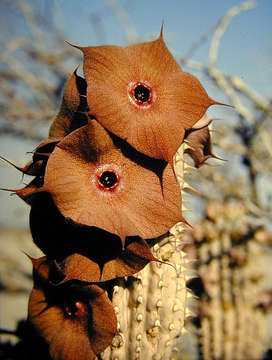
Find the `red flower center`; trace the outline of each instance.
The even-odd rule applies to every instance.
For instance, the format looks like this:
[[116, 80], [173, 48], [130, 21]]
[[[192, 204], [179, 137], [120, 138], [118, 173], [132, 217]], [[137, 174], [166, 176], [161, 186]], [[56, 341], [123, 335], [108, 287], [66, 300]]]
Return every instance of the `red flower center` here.
[[116, 173], [112, 171], [106, 171], [104, 172], [103, 172], [99, 179], [99, 183], [104, 187], [109, 189], [113, 187], [117, 183], [118, 179]]
[[134, 82], [129, 83], [127, 90], [128, 90], [128, 95], [130, 100], [132, 104], [140, 108], [144, 108], [145, 109], [150, 107], [155, 100], [156, 96], [155, 92], [150, 83], [146, 81], [136, 81], [138, 82], [132, 81]]
[[95, 172], [95, 177], [92, 179], [94, 180], [96, 185], [99, 189], [104, 191], [106, 192], [110, 192], [117, 189], [119, 187], [120, 183], [120, 178], [121, 170], [119, 166], [115, 164], [105, 164], [103, 165], [98, 167]]
[[64, 310], [66, 316], [70, 318], [84, 318], [86, 314], [86, 311], [85, 306], [82, 302], [78, 301], [74, 301], [76, 302], [72, 302], [65, 305]]

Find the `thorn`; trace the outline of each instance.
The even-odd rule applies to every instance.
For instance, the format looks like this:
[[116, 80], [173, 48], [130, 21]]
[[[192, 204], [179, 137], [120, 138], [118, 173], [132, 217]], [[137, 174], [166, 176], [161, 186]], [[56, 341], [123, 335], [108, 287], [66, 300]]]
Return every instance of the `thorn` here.
[[199, 279], [199, 275], [187, 275], [185, 276], [186, 286], [188, 281], [189, 282], [193, 280], [194, 279]]
[[196, 189], [191, 186], [188, 182], [184, 181], [183, 186], [184, 189], [189, 189], [193, 191], [198, 191]]
[[185, 143], [184, 148], [184, 152], [188, 151], [186, 150], [190, 150], [194, 151], [195, 149], [195, 148], [191, 146], [187, 143]]
[[184, 162], [184, 173], [188, 171], [189, 170], [195, 170], [195, 167], [191, 165], [186, 162]]
[[2, 160], [2, 161], [7, 163], [16, 169], [22, 172], [24, 172], [22, 168], [14, 164], [10, 161], [1, 156], [0, 155], [0, 160]]
[[[181, 332], [182, 332], [182, 335], [187, 335], [191, 333], [185, 328], [185, 327], [184, 325]], [[184, 320], [184, 322], [185, 322], [185, 321]]]
[[193, 294], [191, 290], [187, 288], [187, 292], [186, 297], [189, 299], [197, 300], [199, 298], [194, 294]]
[[181, 207], [182, 211], [183, 212], [191, 212], [191, 210], [192, 209], [188, 208], [182, 204], [182, 209]]
[[184, 183], [184, 185], [182, 191], [183, 195], [185, 192], [185, 194], [189, 192], [189, 193], [191, 192], [199, 196], [201, 195], [199, 191], [191, 186], [188, 183]]
[[[188, 269], [189, 268], [189, 265], [191, 265], [197, 262], [199, 260], [195, 259], [184, 259], [185, 265]], [[193, 270], [191, 269], [189, 269], [189, 270]]]
[[192, 310], [187, 307], [186, 306], [185, 313], [185, 317], [186, 319], [191, 318], [193, 318], [197, 316]]

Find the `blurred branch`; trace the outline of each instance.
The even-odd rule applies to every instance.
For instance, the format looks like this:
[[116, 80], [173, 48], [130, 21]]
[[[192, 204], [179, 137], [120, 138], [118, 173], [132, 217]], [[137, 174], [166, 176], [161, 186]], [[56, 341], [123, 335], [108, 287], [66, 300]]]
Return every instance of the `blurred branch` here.
[[217, 26], [217, 25], [218, 24], [214, 25], [207, 31], [198, 39], [193, 43], [189, 49], [185, 54], [182, 59], [183, 62], [185, 63], [190, 60], [196, 50], [208, 39], [211, 34], [213, 34]]
[[[236, 86], [240, 85], [239, 91], [241, 91], [241, 84], [245, 85], [239, 78], [225, 74], [216, 68], [216, 62], [218, 55], [218, 51], [221, 39], [232, 19], [243, 11], [247, 11], [254, 8], [257, 4], [253, 1], [246, 1], [237, 6], [232, 7], [219, 21], [217, 25], [213, 27], [214, 31], [210, 47], [208, 61], [208, 65], [205, 66], [195, 61], [188, 60], [188, 56], [180, 59], [181, 63], [202, 72], [212, 80], [219, 88], [223, 89], [225, 93], [231, 101], [239, 115], [241, 120], [245, 119], [249, 121], [253, 121], [253, 116], [250, 110], [242, 104], [238, 94], [236, 95], [234, 83]], [[256, 102], [261, 98], [255, 96], [256, 94], [246, 85], [247, 90], [246, 94], [254, 97]], [[208, 32], [194, 45], [194, 49], [201, 44], [201, 42], [205, 41], [210, 32]], [[261, 103], [264, 104], [268, 104], [262, 98]]]
[[34, 10], [27, 2], [21, 1], [16, 1], [16, 5], [19, 11], [21, 11], [21, 12], [25, 19], [27, 25], [30, 31], [34, 41], [38, 43], [42, 43], [43, 39], [43, 34], [39, 25], [36, 18]]
[[124, 9], [117, 0], [106, 0], [108, 4], [116, 15], [118, 19], [123, 27], [125, 31], [128, 43], [133, 43], [137, 42], [138, 38], [138, 36], [135, 28], [132, 24], [127, 14]]
[[270, 113], [271, 111], [271, 104], [268, 99], [267, 99], [259, 94], [247, 84], [240, 78], [237, 76], [231, 75], [227, 75], [228, 79], [233, 87], [237, 90], [242, 94], [249, 98], [249, 99], [253, 101], [255, 107], [265, 112]]
[[253, 1], [248, 1], [244, 2], [239, 5], [232, 7], [221, 19], [215, 29], [213, 37], [210, 48], [209, 55], [208, 66], [209, 68], [213, 68], [215, 66], [218, 55], [218, 51], [221, 39], [228, 26], [234, 17], [241, 13], [243, 11], [247, 11], [254, 8], [257, 4]]

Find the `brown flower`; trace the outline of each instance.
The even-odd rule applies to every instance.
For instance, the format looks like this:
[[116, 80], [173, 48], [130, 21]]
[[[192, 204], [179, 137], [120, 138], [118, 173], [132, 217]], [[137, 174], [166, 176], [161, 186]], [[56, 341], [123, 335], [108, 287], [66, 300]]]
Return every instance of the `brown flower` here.
[[[33, 159], [27, 163], [24, 167], [19, 167], [1, 156], [0, 159], [8, 163], [24, 174], [40, 177], [44, 175], [45, 167], [48, 159], [54, 148], [60, 139], [64, 137], [76, 129], [88, 123], [88, 108], [86, 98], [86, 83], [84, 79], [77, 75], [76, 70], [68, 80], [65, 86], [60, 111], [51, 125], [49, 132], [49, 138], [41, 142], [33, 152]], [[27, 188], [14, 191], [23, 197], [33, 188], [29, 185]], [[37, 178], [32, 185], [37, 184]]]
[[71, 280], [78, 280], [86, 282], [99, 282], [106, 281], [120, 277], [131, 276], [143, 269], [150, 261], [159, 261], [153, 256], [147, 243], [142, 238], [127, 238], [126, 244], [124, 249], [116, 248], [106, 249], [103, 253], [99, 253], [99, 249], [93, 246], [91, 251], [85, 243], [85, 249], [80, 253], [76, 252], [66, 257], [62, 262], [58, 262], [58, 266], [62, 269], [65, 278], [61, 280], [61, 284]]
[[183, 140], [185, 131], [191, 128], [204, 114], [209, 106], [218, 103], [209, 98], [206, 92], [200, 83], [194, 76], [183, 71], [168, 50], [165, 44], [161, 33], [160, 37], [152, 42], [142, 43], [125, 47], [116, 46], [78, 47], [84, 54], [84, 74], [87, 84], [87, 100], [93, 114], [104, 127], [119, 137], [125, 140], [139, 151], [151, 157], [166, 160], [172, 164], [173, 157]]
[[49, 137], [51, 138], [60, 139], [67, 135], [74, 130], [82, 126], [87, 124], [88, 120], [87, 114], [89, 110], [88, 107], [86, 97], [86, 82], [82, 77], [78, 76], [75, 70], [66, 83], [64, 88], [62, 101], [59, 112], [51, 125], [49, 132]]
[[78, 226], [71, 221], [67, 221], [59, 212], [52, 199], [48, 193], [41, 193], [32, 200], [32, 207], [30, 213], [30, 227], [34, 241], [39, 248], [47, 255], [48, 259], [55, 260], [58, 265], [62, 270], [63, 274], [63, 280], [67, 281], [71, 279], [76, 279], [89, 282], [97, 282], [104, 281], [119, 277], [132, 275], [139, 271], [149, 262], [153, 260], [158, 261], [152, 254], [148, 244], [142, 239], [138, 237], [127, 237], [123, 247], [119, 237], [96, 227], [82, 226]]
[[114, 336], [117, 332], [117, 320], [111, 303], [105, 291], [100, 287], [96, 285], [72, 284], [71, 283], [60, 286], [55, 286], [49, 281], [53, 267], [50, 267], [50, 263], [46, 261], [46, 258], [41, 258], [37, 260], [33, 260], [34, 270], [34, 287], [30, 295], [28, 315], [29, 319], [48, 343], [51, 355], [54, 360], [92, 360], [108, 346], [110, 345]]
[[[8, 160], [1, 156], [0, 155], [0, 159], [6, 162], [24, 174], [32, 176], [40, 176], [44, 174], [44, 171], [47, 160], [50, 154], [53, 150], [55, 146], [57, 143], [57, 141], [50, 139], [46, 139], [39, 144], [33, 152], [33, 156], [32, 160], [27, 163], [24, 167], [20, 167]], [[9, 190], [12, 191], [14, 190]]]
[[84, 126], [64, 138], [56, 147], [49, 159], [46, 168], [43, 186], [37, 191], [50, 193], [57, 207], [63, 216], [70, 219], [77, 224], [98, 227], [119, 236], [124, 244], [126, 236], [139, 236], [144, 239], [156, 237], [167, 232], [177, 221], [183, 221], [180, 211], [181, 202], [180, 189], [170, 166], [163, 161], [151, 159], [137, 152], [128, 145], [109, 135], [105, 129], [93, 119], [88, 126]]
[[203, 128], [197, 129], [193, 129], [189, 131], [186, 138], [186, 143], [190, 146], [184, 151], [189, 154], [194, 161], [195, 168], [199, 168], [204, 165], [209, 158], [219, 158], [213, 154], [212, 149], [212, 143], [208, 126], [204, 126]]
[[33, 152], [33, 156], [32, 160], [27, 163], [24, 167], [20, 167], [14, 164], [8, 160], [0, 156], [0, 159], [8, 163], [21, 172], [25, 175], [36, 176], [28, 185], [21, 189], [9, 189], [1, 188], [0, 190], [7, 191], [15, 193], [29, 204], [31, 204], [33, 199], [33, 195], [35, 195], [43, 185], [43, 180], [47, 161], [58, 141], [50, 139], [46, 139], [39, 144]]

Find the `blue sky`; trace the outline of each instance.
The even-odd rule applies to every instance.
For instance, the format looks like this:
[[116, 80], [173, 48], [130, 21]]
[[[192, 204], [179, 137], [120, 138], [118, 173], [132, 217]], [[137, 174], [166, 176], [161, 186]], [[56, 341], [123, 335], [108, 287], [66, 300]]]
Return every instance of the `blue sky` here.
[[[242, 3], [242, 1], [195, 0], [187, 1], [178, 0], [160, 1], [152, 0], [148, 1], [144, 0], [132, 1], [122, 0], [113, 1], [120, 4], [126, 12], [127, 17], [139, 36], [143, 37], [158, 32], [163, 19], [165, 26], [165, 36], [168, 46], [181, 55], [185, 54], [193, 42], [197, 40], [208, 30], [232, 7]], [[233, 19], [222, 39], [218, 61], [218, 67], [226, 72], [236, 74], [252, 85], [255, 89], [267, 95], [271, 94], [272, 66], [272, 2], [267, 0], [256, 1], [256, 8], [241, 13]], [[127, 44], [124, 28], [110, 6], [111, 0], [56, 0], [51, 3], [50, 13], [58, 24], [67, 40], [82, 45], [98, 45], [105, 43], [123, 45]], [[211, 36], [207, 41], [200, 47], [194, 55], [194, 59], [206, 63]], [[44, 15], [48, 17], [48, 1], [44, 0], [36, 1]], [[94, 20], [96, 25], [94, 26], [90, 19]]]
[[[184, 55], [190, 48], [192, 43], [196, 41], [217, 23], [222, 16], [233, 6], [241, 4], [243, 0], [170, 0], [166, 1], [154, 0], [79, 0], [20, 0], [20, 2], [30, 4], [37, 10], [39, 17], [47, 22], [57, 24], [58, 28], [64, 39], [79, 45], [97, 45], [108, 44], [127, 45], [127, 39], [125, 29], [117, 13], [113, 11], [112, 4], [118, 4], [125, 12], [125, 21], [129, 22], [131, 29], [137, 33], [141, 40], [153, 34], [158, 34], [162, 21], [164, 21], [164, 33], [167, 46], [177, 54]], [[222, 70], [239, 76], [259, 92], [268, 96], [271, 94], [272, 72], [272, 4], [271, 0], [256, 0], [254, 9], [242, 12], [232, 20], [221, 41], [217, 66]], [[0, 21], [6, 24], [0, 36], [1, 43], [5, 42], [5, 31], [8, 37], [11, 32], [21, 36], [23, 23], [9, 16], [8, 11], [0, 14]], [[195, 52], [193, 58], [203, 63], [207, 62], [208, 53], [211, 36]]]

